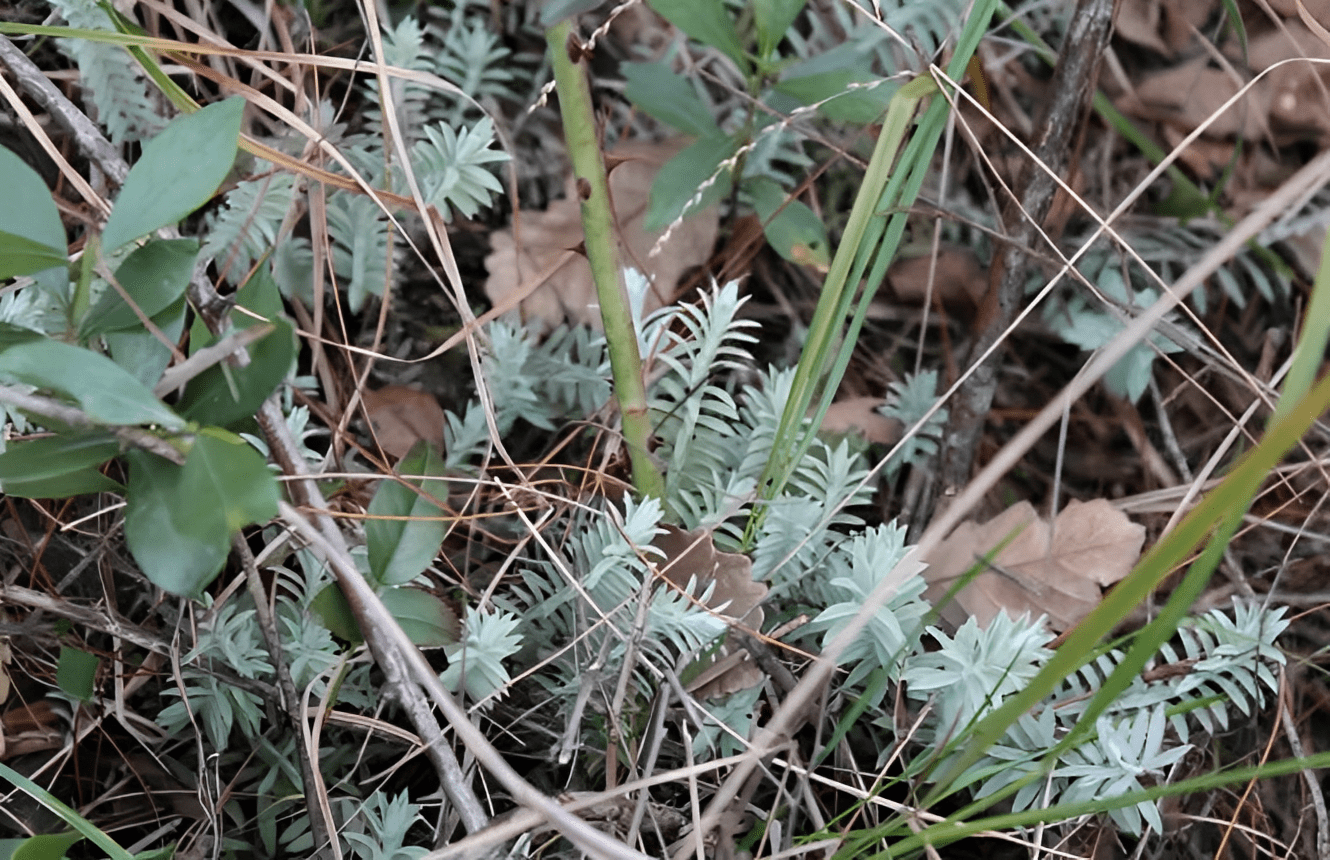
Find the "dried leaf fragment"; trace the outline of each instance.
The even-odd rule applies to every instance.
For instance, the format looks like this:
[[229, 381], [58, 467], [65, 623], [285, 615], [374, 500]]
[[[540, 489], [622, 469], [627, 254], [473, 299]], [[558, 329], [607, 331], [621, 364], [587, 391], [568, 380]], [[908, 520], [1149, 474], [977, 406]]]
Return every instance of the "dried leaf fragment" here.
[[[491, 235], [492, 252], [484, 261], [489, 274], [484, 290], [496, 307], [519, 307], [522, 318], [547, 331], [566, 321], [599, 328], [601, 324], [595, 287], [589, 265], [581, 249], [583, 238], [580, 207], [571, 179], [565, 197], [550, 204], [545, 211], [521, 211], [518, 229], [498, 230]], [[623, 265], [639, 269], [651, 283], [643, 313], [649, 313], [672, 299], [672, 292], [686, 271], [707, 261], [718, 231], [719, 217], [714, 206], [689, 216], [672, 231], [656, 256], [650, 253], [662, 234], [644, 230], [652, 184], [662, 165], [682, 148], [682, 140], [659, 144], [623, 143], [606, 155], [609, 185]]]
[[1050, 627], [1060, 632], [1074, 626], [1100, 602], [1102, 590], [1126, 576], [1138, 558], [1145, 538], [1144, 526], [1133, 523], [1105, 499], [1082, 503], [1073, 500], [1049, 525], [1028, 502], [1020, 502], [983, 525], [970, 521], [961, 524], [928, 558], [924, 577], [930, 584], [924, 596], [936, 603], [959, 577], [1010, 536], [1016, 535], [991, 562], [991, 567], [978, 575], [942, 611], [943, 618], [957, 627], [972, 615], [985, 627], [1000, 610], [1011, 616], [1047, 614]]
[[[698, 593], [715, 583], [706, 606], [731, 622], [749, 630], [760, 630], [765, 616], [760, 605], [767, 593], [768, 585], [752, 580], [752, 562], [746, 555], [716, 550], [711, 534], [703, 530], [686, 531], [667, 525], [653, 543], [666, 554], [661, 566], [661, 575], [675, 585], [684, 589], [694, 579]], [[762, 681], [765, 675], [748, 652], [727, 635], [726, 640], [710, 660], [710, 664], [686, 686], [700, 700], [727, 695], [754, 686]]]
[[366, 390], [363, 394], [365, 408], [374, 431], [374, 435], [382, 449], [395, 460], [399, 460], [407, 454], [417, 441], [424, 440], [436, 446], [442, 445], [446, 418], [443, 410], [432, 395], [406, 386], [391, 385], [377, 390]]

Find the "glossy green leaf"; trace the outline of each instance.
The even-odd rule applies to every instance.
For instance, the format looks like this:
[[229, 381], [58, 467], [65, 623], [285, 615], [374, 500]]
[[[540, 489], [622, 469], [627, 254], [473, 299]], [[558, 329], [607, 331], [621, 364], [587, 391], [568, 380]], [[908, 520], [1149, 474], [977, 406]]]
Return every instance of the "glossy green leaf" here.
[[0, 484], [7, 485], [9, 481], [37, 481], [62, 475], [87, 467], [99, 465], [117, 454], [120, 447], [119, 441], [109, 432], [96, 431], [83, 433], [53, 436], [29, 441], [11, 442], [0, 456]]
[[184, 465], [181, 486], [181, 514], [190, 519], [202, 519], [215, 513], [221, 516], [228, 534], [254, 522], [264, 522], [276, 516], [278, 503], [277, 484], [263, 457], [250, 445], [239, 437], [216, 428], [205, 428], [197, 437]]
[[220, 510], [201, 505], [203, 516], [185, 514], [184, 468], [139, 450], [126, 454], [130, 465], [124, 531], [127, 545], [143, 573], [156, 585], [175, 595], [194, 597], [221, 571], [229, 552], [229, 531]]
[[697, 200], [693, 199], [702, 187], [716, 174], [720, 164], [736, 152], [738, 143], [726, 136], [718, 135], [701, 139], [687, 147], [664, 165], [653, 182], [645, 228], [649, 231], [663, 230], [677, 218], [687, 205], [689, 214], [712, 204], [728, 194], [731, 186], [730, 171], [725, 169], [714, 182], [710, 182]]
[[806, 4], [806, 0], [753, 0], [752, 6], [758, 39], [759, 51], [762, 56], [767, 56], [776, 49], [787, 31]]
[[124, 486], [93, 468], [87, 468], [39, 481], [13, 481], [5, 483], [3, 493], [16, 498], [41, 499], [61, 499], [93, 493], [122, 491]]
[[61, 690], [68, 694], [85, 702], [90, 701], [93, 697], [96, 673], [99, 665], [99, 659], [94, 655], [80, 649], [62, 646], [58, 659], [56, 681]]
[[315, 597], [310, 604], [310, 610], [325, 628], [340, 638], [354, 644], [363, 642], [363, 635], [348, 601], [337, 583], [328, 583]]
[[155, 424], [171, 429], [183, 429], [185, 422], [157, 399], [149, 389], [106, 356], [75, 346], [43, 338], [4, 348], [0, 353], [0, 377], [56, 392], [72, 399], [87, 416], [96, 422], [113, 425]]
[[6, 451], [0, 455], [0, 491], [12, 496], [24, 498], [64, 498], [70, 496], [119, 488], [119, 484], [98, 472], [97, 466], [119, 453], [120, 445], [114, 436], [104, 431], [55, 436], [24, 442], [10, 443]]
[[[155, 388], [165, 370], [169, 365], [173, 354], [171, 349], [153, 333], [141, 328], [107, 332], [102, 337], [113, 360], [146, 386]], [[184, 330], [187, 301], [182, 295], [174, 304], [152, 316], [152, 321], [169, 342], [178, 342]]]
[[830, 262], [829, 243], [824, 223], [807, 205], [797, 200], [787, 200], [787, 193], [778, 183], [763, 177], [758, 177], [743, 184], [762, 223], [767, 240], [782, 257], [793, 262], [825, 269]]
[[690, 37], [720, 50], [742, 68], [745, 64], [745, 54], [734, 23], [724, 3], [713, 0], [649, 0], [649, 5], [659, 14]]
[[676, 73], [666, 63], [623, 63], [620, 68], [626, 80], [624, 95], [639, 108], [659, 120], [686, 134], [698, 137], [706, 137], [718, 134], [719, 130], [709, 108], [704, 103], [688, 79]]
[[[191, 278], [199, 244], [193, 239], [151, 241], [129, 254], [116, 271], [116, 279], [144, 315], [151, 318], [175, 303], [183, 296]], [[78, 336], [82, 339], [108, 332], [142, 327], [140, 319], [115, 289], [108, 289], [81, 322]]]
[[[818, 104], [818, 112], [834, 121], [861, 124], [878, 122], [899, 85], [885, 81], [874, 73], [869, 58], [859, 49], [852, 45], [844, 45], [816, 55], [787, 67], [774, 88], [775, 92], [789, 96], [804, 105]], [[874, 86], [852, 88], [852, 84], [875, 84]]]
[[[297, 353], [293, 326], [281, 313], [282, 306], [278, 288], [263, 268], [237, 293], [237, 304], [275, 324], [274, 331], [248, 347], [249, 364], [241, 368], [224, 362], [209, 368], [190, 382], [177, 404], [178, 411], [187, 418], [201, 423], [227, 426], [251, 417], [292, 368]], [[260, 323], [248, 314], [234, 310], [231, 318], [235, 328], [242, 329]]]
[[[4, 205], [0, 207], [0, 233], [28, 240], [35, 246], [53, 255], [48, 271], [29, 267], [25, 272], [14, 271], [8, 274], [10, 263], [5, 258], [20, 249], [19, 245], [0, 242], [0, 277], [37, 272], [37, 282], [54, 293], [60, 294], [67, 281], [66, 266], [66, 236], [58, 210], [42, 177], [10, 150], [0, 146], [0, 187], [3, 191]], [[35, 253], [34, 246], [22, 246], [29, 248], [28, 254]]]
[[62, 860], [70, 848], [85, 837], [75, 831], [57, 834], [41, 834], [30, 837], [21, 841], [10, 856], [11, 860]]
[[442, 478], [444, 467], [437, 451], [427, 443], [419, 442], [399, 463], [396, 470], [402, 480], [383, 479], [367, 510], [371, 517], [365, 524], [368, 555], [372, 580], [379, 585], [399, 585], [412, 581], [432, 562], [446, 533], [447, 526], [443, 509], [430, 498], [441, 501], [447, 499], [447, 483]]
[[4, 279], [31, 274], [66, 265], [65, 253], [48, 247], [27, 237], [0, 230], [0, 279]]
[[244, 102], [243, 98], [233, 97], [206, 107], [192, 114], [178, 117], [144, 146], [142, 156], [129, 173], [102, 235], [104, 249], [109, 252], [156, 229], [177, 223], [211, 198], [231, 168], [235, 158]]
[[454, 611], [435, 595], [415, 588], [392, 588], [379, 593], [383, 603], [413, 643], [422, 647], [440, 647], [456, 643], [461, 635], [460, 621]]

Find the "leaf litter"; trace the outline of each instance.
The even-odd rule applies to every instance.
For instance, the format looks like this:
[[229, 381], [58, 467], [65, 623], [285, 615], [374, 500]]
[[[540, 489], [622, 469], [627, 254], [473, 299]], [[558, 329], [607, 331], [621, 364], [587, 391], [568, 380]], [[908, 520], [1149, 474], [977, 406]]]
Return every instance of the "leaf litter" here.
[[[971, 615], [984, 627], [1001, 611], [1013, 618], [1047, 616], [1049, 626], [1060, 632], [1072, 627], [1097, 606], [1104, 590], [1128, 574], [1140, 555], [1145, 536], [1144, 527], [1131, 521], [1105, 499], [1086, 502], [1073, 501], [1050, 523], [1023, 500], [985, 523], [966, 520], [924, 560], [929, 564], [922, 575], [929, 584], [924, 596], [936, 605], [962, 576], [977, 563], [985, 567], [940, 610], [944, 620], [958, 628]], [[985, 557], [997, 547], [1002, 547], [990, 560]]]

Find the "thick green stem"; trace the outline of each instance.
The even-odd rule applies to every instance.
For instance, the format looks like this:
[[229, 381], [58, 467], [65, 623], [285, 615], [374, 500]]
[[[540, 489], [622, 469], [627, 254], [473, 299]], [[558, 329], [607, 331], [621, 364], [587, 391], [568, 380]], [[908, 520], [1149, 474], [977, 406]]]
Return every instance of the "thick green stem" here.
[[571, 22], [566, 20], [547, 31], [565, 136], [573, 167], [583, 223], [586, 253], [596, 287], [610, 359], [616, 397], [621, 411], [623, 434], [629, 453], [635, 487], [643, 497], [663, 497], [664, 479], [650, 458], [647, 445], [651, 433], [641, 357], [626, 290], [617, 242], [613, 230], [613, 216], [605, 166], [596, 131], [590, 89]]

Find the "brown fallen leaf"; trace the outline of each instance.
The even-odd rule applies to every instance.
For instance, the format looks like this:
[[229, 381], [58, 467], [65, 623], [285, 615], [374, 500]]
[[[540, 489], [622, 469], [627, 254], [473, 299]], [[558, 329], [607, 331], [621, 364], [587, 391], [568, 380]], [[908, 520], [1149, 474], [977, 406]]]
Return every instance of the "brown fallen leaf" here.
[[[1239, 90], [1239, 82], [1222, 69], [1210, 68], [1208, 56], [1200, 56], [1150, 75], [1131, 93], [1118, 100], [1117, 107], [1125, 113], [1171, 125], [1186, 133], [1192, 131], [1216, 113]], [[1258, 139], [1268, 132], [1267, 116], [1269, 108], [1268, 87], [1259, 82], [1239, 102], [1216, 117], [1203, 133], [1205, 137], [1216, 139], [1239, 135], [1248, 139]]]
[[[546, 331], [566, 321], [601, 328], [599, 307], [589, 265], [581, 249], [583, 238], [580, 208], [571, 178], [564, 198], [553, 202], [545, 211], [521, 211], [517, 235], [512, 229], [495, 231], [491, 236], [492, 253], [484, 261], [489, 274], [484, 291], [496, 307], [520, 308], [521, 317]], [[714, 205], [689, 217], [676, 227], [654, 257], [649, 254], [663, 233], [644, 230], [651, 186], [661, 166], [683, 148], [684, 141], [678, 140], [660, 144], [624, 143], [608, 155], [610, 193], [614, 206], [623, 265], [639, 269], [651, 283], [643, 313], [649, 313], [672, 299], [672, 293], [684, 272], [707, 261], [717, 234], [719, 217]]]
[[[1323, 142], [1330, 137], [1330, 100], [1327, 96], [1327, 88], [1330, 84], [1330, 68], [1324, 63], [1297, 62], [1283, 65], [1270, 71], [1267, 77], [1269, 93], [1268, 109], [1272, 128], [1295, 138], [1318, 134]], [[1330, 46], [1310, 30], [1302, 21], [1290, 20], [1282, 31], [1270, 32], [1252, 40], [1249, 49], [1249, 60], [1252, 71], [1263, 71], [1286, 59], [1304, 58], [1330, 59]], [[1322, 20], [1330, 24], [1330, 13]]]
[[[716, 550], [711, 534], [703, 530], [685, 531], [669, 525], [652, 543], [665, 554], [665, 559], [659, 563], [662, 576], [679, 588], [687, 588], [690, 579], [695, 579], [698, 593], [715, 583], [706, 605], [721, 617], [750, 631], [759, 631], [765, 617], [760, 604], [767, 594], [768, 585], [752, 580], [752, 562], [746, 555]], [[732, 636], [728, 635], [714, 655], [704, 659], [707, 665], [686, 686], [700, 700], [727, 695], [757, 685], [766, 676], [747, 651]]]
[[442, 446], [446, 418], [444, 411], [432, 395], [409, 387], [393, 385], [376, 390], [366, 390], [363, 394], [364, 405], [374, 432], [374, 437], [385, 453], [400, 461], [420, 439], [437, 446]]
[[1001, 610], [1014, 619], [1027, 612], [1033, 617], [1046, 613], [1051, 628], [1059, 632], [1073, 627], [1099, 603], [1103, 589], [1123, 578], [1137, 561], [1145, 538], [1144, 527], [1134, 523], [1104, 499], [1084, 503], [1073, 501], [1056, 517], [1052, 529], [1027, 501], [1018, 503], [987, 523], [963, 522], [928, 558], [923, 576], [929, 584], [924, 597], [936, 603], [962, 574], [1014, 533], [1012, 541], [942, 611], [942, 618], [957, 627], [972, 615], [984, 627]]
[[842, 435], [858, 434], [871, 443], [883, 445], [893, 445], [902, 435], [901, 422], [884, 416], [877, 409], [885, 403], [882, 397], [863, 396], [838, 400], [830, 405], [821, 424], [821, 430], [826, 433]]
[[915, 304], [921, 303], [927, 295], [929, 272], [933, 268], [933, 293], [950, 309], [972, 314], [981, 303], [988, 286], [988, 274], [972, 250], [958, 246], [944, 245], [939, 251], [935, 265], [928, 254], [900, 259], [892, 263], [886, 275], [896, 296], [900, 301]]

